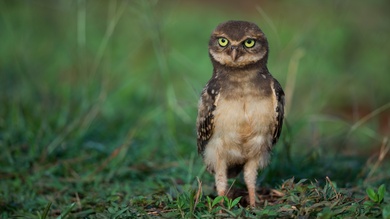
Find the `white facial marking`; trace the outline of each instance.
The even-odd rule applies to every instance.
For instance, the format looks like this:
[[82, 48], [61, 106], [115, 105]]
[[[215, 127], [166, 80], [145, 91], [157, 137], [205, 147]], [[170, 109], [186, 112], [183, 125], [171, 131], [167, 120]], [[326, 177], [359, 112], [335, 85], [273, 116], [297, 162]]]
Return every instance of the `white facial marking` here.
[[245, 54], [241, 56], [234, 61], [231, 56], [230, 56], [223, 52], [218, 53], [210, 49], [209, 51], [212, 56], [218, 63], [231, 67], [242, 67], [246, 65], [254, 63], [262, 59], [263, 58], [265, 53], [252, 54]]

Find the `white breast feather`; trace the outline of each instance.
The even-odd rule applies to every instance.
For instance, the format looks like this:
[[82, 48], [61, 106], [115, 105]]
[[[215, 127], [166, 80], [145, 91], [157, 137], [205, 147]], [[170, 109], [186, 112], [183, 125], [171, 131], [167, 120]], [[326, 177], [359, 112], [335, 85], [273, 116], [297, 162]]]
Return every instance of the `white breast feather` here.
[[269, 99], [263, 99], [259, 100], [252, 97], [248, 97], [243, 100], [230, 100], [222, 99], [218, 102], [218, 106], [214, 112], [215, 126], [215, 131], [205, 150], [204, 157], [206, 164], [211, 168], [215, 167], [216, 156], [226, 159], [227, 164], [237, 164], [249, 159], [258, 157], [260, 167], [265, 167], [268, 163], [269, 158], [268, 149], [272, 143], [272, 131], [276, 116], [269, 116], [270, 112], [275, 112], [275, 103]]

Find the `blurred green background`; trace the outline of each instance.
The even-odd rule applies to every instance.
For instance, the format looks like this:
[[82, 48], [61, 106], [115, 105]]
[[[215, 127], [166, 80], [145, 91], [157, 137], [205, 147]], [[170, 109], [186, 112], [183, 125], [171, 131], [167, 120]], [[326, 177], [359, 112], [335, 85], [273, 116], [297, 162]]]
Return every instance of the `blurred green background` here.
[[[341, 0], [323, 1], [221, 1], [152, 0], [122, 1], [85, 0], [55, 1], [0, 0], [0, 190], [0, 208], [9, 212], [21, 210], [28, 212], [41, 208], [49, 200], [59, 207], [72, 201], [77, 193], [86, 204], [88, 199], [98, 200], [108, 195], [124, 191], [127, 198], [169, 191], [171, 184], [192, 183], [197, 175], [212, 187], [213, 177], [206, 173], [196, 150], [195, 122], [200, 91], [211, 76], [212, 66], [208, 56], [208, 39], [213, 29], [221, 22], [232, 19], [252, 21], [259, 25], [269, 39], [270, 51], [268, 68], [284, 87], [287, 99], [287, 116], [280, 142], [276, 145], [271, 165], [260, 176], [260, 181], [273, 186], [290, 177], [323, 179], [328, 175], [343, 186], [367, 182], [367, 170], [383, 148], [389, 147], [388, 140], [390, 133], [390, 2], [385, 0], [363, 1]], [[389, 172], [376, 172], [374, 183], [390, 180]], [[389, 163], [388, 154], [382, 161]]]

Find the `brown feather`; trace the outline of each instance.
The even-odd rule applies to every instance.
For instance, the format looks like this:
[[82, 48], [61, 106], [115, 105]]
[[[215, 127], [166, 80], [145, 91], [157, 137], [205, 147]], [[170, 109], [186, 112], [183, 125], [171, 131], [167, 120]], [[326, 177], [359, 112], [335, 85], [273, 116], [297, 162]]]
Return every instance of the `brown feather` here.
[[217, 105], [218, 97], [220, 95], [221, 89], [217, 80], [213, 77], [207, 84], [203, 90], [201, 96], [199, 103], [198, 109], [197, 126], [197, 139], [198, 153], [203, 155], [204, 150], [206, 145], [211, 137], [213, 133], [214, 127], [214, 117], [213, 113]]
[[281, 87], [281, 86], [278, 81], [274, 79], [273, 85], [273, 89], [276, 97], [277, 102], [277, 106], [275, 110], [277, 113], [277, 124], [274, 132], [272, 144], [276, 144], [280, 136], [283, 124], [284, 114], [285, 97], [284, 92]]

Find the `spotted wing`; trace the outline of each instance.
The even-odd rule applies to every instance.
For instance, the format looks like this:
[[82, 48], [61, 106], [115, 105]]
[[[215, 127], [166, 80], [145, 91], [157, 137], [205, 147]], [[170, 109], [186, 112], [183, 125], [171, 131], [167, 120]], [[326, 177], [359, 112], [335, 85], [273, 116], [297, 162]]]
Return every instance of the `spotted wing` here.
[[285, 103], [284, 92], [281, 86], [277, 80], [275, 79], [274, 78], [273, 85], [273, 90], [276, 97], [277, 103], [276, 109], [277, 117], [277, 122], [274, 133], [273, 134], [273, 139], [272, 143], [275, 144], [278, 140], [280, 136], [283, 124], [284, 114], [284, 107]]
[[213, 77], [207, 84], [203, 90], [199, 101], [198, 110], [197, 123], [196, 121], [197, 129], [197, 141], [198, 153], [203, 155], [203, 153], [208, 142], [212, 136], [214, 131], [214, 112], [217, 106], [217, 102], [220, 94], [221, 88], [219, 82]]

